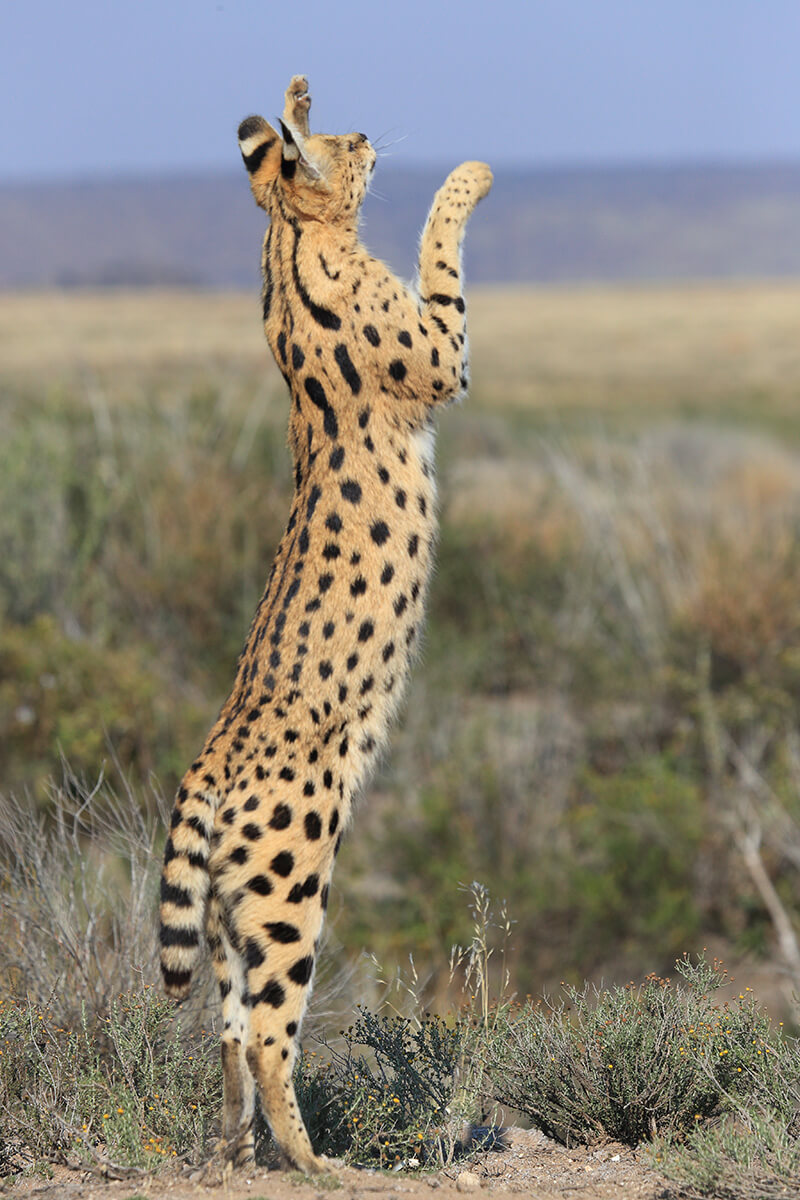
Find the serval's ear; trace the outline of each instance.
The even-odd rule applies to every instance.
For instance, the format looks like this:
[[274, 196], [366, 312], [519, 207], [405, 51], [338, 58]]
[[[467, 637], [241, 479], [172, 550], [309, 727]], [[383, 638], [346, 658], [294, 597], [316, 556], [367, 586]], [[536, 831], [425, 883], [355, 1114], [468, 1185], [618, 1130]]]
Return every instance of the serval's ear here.
[[290, 129], [281, 118], [280, 123], [283, 139], [283, 146], [281, 168], [282, 177], [287, 180], [294, 180], [298, 166], [300, 169], [300, 182], [313, 183], [320, 179], [321, 173], [308, 154], [305, 142], [299, 133]]
[[283, 144], [280, 137], [268, 122], [261, 116], [250, 116], [241, 123], [238, 132], [239, 145], [243, 160], [248, 171], [252, 191], [257, 204], [266, 209], [269, 190], [281, 170]]

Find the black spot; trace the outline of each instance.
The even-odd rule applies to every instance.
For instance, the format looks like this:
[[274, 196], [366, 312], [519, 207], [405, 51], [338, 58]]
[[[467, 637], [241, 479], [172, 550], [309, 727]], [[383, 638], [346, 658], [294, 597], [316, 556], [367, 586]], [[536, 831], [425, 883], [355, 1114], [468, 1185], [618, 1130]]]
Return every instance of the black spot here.
[[334, 410], [330, 404], [321, 383], [314, 376], [309, 376], [304, 383], [305, 389], [313, 403], [323, 414], [323, 425], [325, 433], [332, 438], [336, 438], [338, 434], [338, 421]]
[[323, 783], [326, 789], [330, 789], [332, 787], [333, 779], [332, 773], [330, 770], [326, 769], [323, 775]]
[[277, 980], [272, 979], [262, 988], [260, 992], [250, 997], [250, 1003], [253, 1007], [263, 1003], [277, 1009], [282, 1006], [285, 1000], [285, 990]]
[[370, 324], [364, 325], [363, 333], [368, 342], [375, 347], [379, 345], [381, 340], [378, 332], [374, 325]]
[[322, 493], [320, 488], [318, 485], [314, 485], [309, 496], [307, 507], [307, 520], [310, 521], [312, 517], [319, 499]]
[[323, 911], [327, 910], [328, 905], [329, 895], [329, 887], [326, 883], [322, 889], [320, 897], [320, 901]]
[[374, 630], [374, 626], [373, 622], [368, 620], [363, 622], [360, 627], [358, 633], [358, 638], [359, 642], [366, 642], [373, 636]]
[[260, 826], [253, 823], [248, 823], [243, 826], [242, 833], [244, 837], [251, 841], [255, 841], [260, 840], [263, 835], [263, 831]]
[[292, 872], [294, 865], [294, 857], [290, 851], [282, 851], [277, 854], [270, 863], [270, 868], [273, 872], [281, 877], [286, 878]]
[[395, 652], [395, 646], [394, 642], [389, 642], [384, 647], [382, 653], [382, 659], [384, 663], [388, 662]]
[[282, 331], [278, 334], [277, 341], [277, 345], [282, 362], [286, 364], [287, 360], [286, 349], [286, 334]]
[[333, 667], [330, 661], [324, 660], [320, 662], [318, 669], [320, 677], [324, 680], [330, 677], [333, 671]]
[[299, 346], [293, 343], [291, 349], [292, 365], [295, 370], [299, 370], [303, 366], [305, 359], [305, 355]]
[[418, 551], [418, 546], [419, 542], [418, 535], [414, 534], [409, 538], [408, 547], [408, 553], [410, 557], [415, 557]]
[[255, 940], [250, 937], [245, 944], [244, 951], [244, 955], [246, 966], [251, 969], [259, 967], [265, 960], [265, 955], [261, 948]]
[[165, 947], [179, 946], [188, 948], [197, 946], [199, 943], [199, 934], [197, 930], [177, 927], [173, 927], [162, 925], [159, 934], [161, 945]]
[[320, 837], [322, 828], [320, 816], [317, 812], [311, 811], [305, 815], [304, 823], [306, 835], [309, 840], [316, 840]]
[[291, 981], [298, 985], [305, 985], [309, 982], [313, 970], [314, 960], [312, 956], [307, 956], [294, 963], [288, 972], [288, 976]]
[[340, 547], [336, 543], [328, 542], [323, 549], [323, 556], [326, 561], [333, 561], [339, 557], [341, 553]]
[[357, 653], [352, 653], [348, 658], [346, 662], [347, 670], [350, 671], [354, 670], [358, 663], [359, 657]]
[[396, 381], [400, 382], [405, 378], [407, 371], [405, 364], [400, 360], [395, 360], [390, 363], [388, 370], [391, 377]]
[[318, 578], [318, 590], [323, 594], [329, 590], [334, 580], [333, 574], [325, 573]]
[[434, 347], [431, 353], [431, 366], [438, 367], [440, 362], [438, 349]]
[[335, 623], [331, 621], [324, 623], [322, 631], [323, 636], [326, 640], [330, 638], [335, 631]]
[[412, 346], [411, 334], [404, 330], [401, 331], [397, 333], [397, 338], [398, 342], [408, 348]]
[[344, 447], [337, 445], [331, 453], [329, 459], [329, 464], [332, 470], [339, 470], [343, 463], [345, 455]]
[[231, 863], [238, 865], [242, 865], [249, 859], [249, 850], [245, 847], [241, 846], [234, 849], [229, 856]]
[[367, 676], [362, 682], [359, 692], [359, 696], [364, 696], [371, 690], [374, 685], [374, 680], [373, 676]]
[[350, 590], [351, 594], [356, 597], [365, 593], [367, 589], [367, 584], [365, 578], [360, 575], [351, 583]]
[[285, 765], [279, 772], [279, 778], [288, 782], [292, 782], [295, 777], [295, 773], [293, 769]]
[[261, 896], [266, 896], [270, 895], [273, 889], [270, 881], [265, 875], [258, 875], [251, 878], [247, 883], [247, 887], [252, 891]]
[[370, 409], [365, 407], [359, 414], [358, 423], [360, 428], [363, 430], [366, 426], [369, 420], [370, 414]]
[[341, 343], [334, 348], [334, 357], [342, 375], [354, 395], [357, 395], [361, 389], [361, 379], [349, 356], [348, 350], [345, 344]]
[[319, 887], [319, 879], [317, 873], [308, 875], [302, 886], [304, 896], [308, 898], [313, 897], [316, 893]]
[[372, 539], [378, 546], [382, 545], [388, 540], [390, 533], [388, 526], [384, 521], [377, 521], [371, 526], [370, 533]]
[[287, 828], [292, 819], [291, 809], [284, 803], [279, 803], [275, 808], [269, 823], [270, 827], [276, 830], [281, 830]]
[[227, 807], [221, 814], [221, 821], [228, 825], [232, 825], [235, 819], [236, 813], [236, 807]]
[[390, 563], [386, 563], [383, 569], [380, 577], [380, 581], [384, 586], [389, 584], [393, 578], [395, 573], [394, 566]]
[[398, 488], [395, 493], [395, 502], [399, 508], [404, 509], [406, 504], [407, 496], [405, 490]]
[[283, 944], [290, 944], [298, 942], [301, 936], [300, 932], [296, 926], [283, 922], [272, 922], [264, 924], [264, 927], [273, 941]]
[[384, 485], [388, 483], [390, 478], [389, 472], [384, 466], [380, 466], [377, 471], [380, 480]]
[[394, 602], [394, 612], [397, 617], [401, 616], [407, 606], [407, 597], [401, 593]]
[[332, 532], [337, 533], [341, 531], [342, 527], [342, 521], [338, 514], [333, 512], [328, 515], [325, 523], [327, 528]]
[[348, 479], [341, 484], [340, 490], [343, 498], [351, 503], [356, 504], [360, 502], [362, 493], [360, 484], [356, 481]]
[[339, 746], [339, 753], [340, 757], [345, 757], [347, 753], [348, 749], [349, 742], [347, 737], [345, 736]]
[[162, 968], [162, 973], [166, 987], [183, 989], [189, 983], [192, 973], [191, 971], [172, 971]]
[[162, 902], [168, 902], [173, 904], [179, 908], [188, 908], [192, 907], [193, 901], [190, 893], [185, 889], [179, 886], [169, 884], [163, 876], [161, 880], [160, 898]]
[[289, 1022], [286, 1026], [286, 1032], [289, 1037], [294, 1037], [297, 1032], [298, 1027], [297, 1023], [293, 1021], [294, 1022]]

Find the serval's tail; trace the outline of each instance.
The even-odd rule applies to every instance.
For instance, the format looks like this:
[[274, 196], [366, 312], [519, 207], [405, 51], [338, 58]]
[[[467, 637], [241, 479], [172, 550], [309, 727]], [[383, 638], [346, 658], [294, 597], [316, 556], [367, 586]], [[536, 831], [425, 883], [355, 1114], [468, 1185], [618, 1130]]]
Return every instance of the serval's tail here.
[[190, 771], [178, 791], [171, 819], [171, 827], [165, 848], [161, 885], [160, 928], [161, 968], [167, 995], [176, 1000], [184, 999], [190, 990], [192, 974], [201, 948], [210, 883], [208, 868], [208, 859], [217, 798], [204, 781], [198, 781]]

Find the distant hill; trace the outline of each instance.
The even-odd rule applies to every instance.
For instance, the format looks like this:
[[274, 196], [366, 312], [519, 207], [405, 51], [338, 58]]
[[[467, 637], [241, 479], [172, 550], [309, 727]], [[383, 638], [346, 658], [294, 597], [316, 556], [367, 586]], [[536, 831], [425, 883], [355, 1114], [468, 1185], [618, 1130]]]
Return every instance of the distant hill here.
[[[800, 165], [642, 167], [497, 170], [494, 191], [474, 216], [468, 243], [468, 272], [471, 282], [548, 282], [800, 275]], [[257, 287], [260, 244], [266, 219], [254, 206], [243, 172], [29, 184], [0, 184], [0, 287], [187, 285], [222, 287]], [[433, 192], [447, 172], [443, 169], [380, 169], [374, 185], [384, 199], [370, 196], [365, 207], [364, 236], [369, 249], [410, 277], [417, 240]]]

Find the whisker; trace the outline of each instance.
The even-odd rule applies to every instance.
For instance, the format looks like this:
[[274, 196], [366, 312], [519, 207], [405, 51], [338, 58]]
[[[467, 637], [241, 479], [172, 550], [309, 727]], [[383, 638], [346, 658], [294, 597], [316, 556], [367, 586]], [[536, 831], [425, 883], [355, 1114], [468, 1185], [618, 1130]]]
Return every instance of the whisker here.
[[381, 135], [381, 138], [377, 139], [373, 146], [376, 152], [381, 152], [391, 146], [393, 146], [407, 139], [409, 135], [404, 133], [391, 140], [381, 144], [381, 139], [387, 135], [385, 134]]

